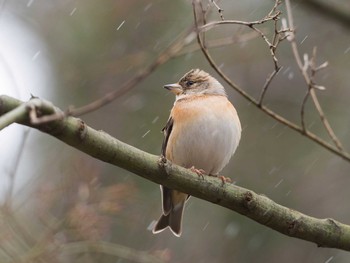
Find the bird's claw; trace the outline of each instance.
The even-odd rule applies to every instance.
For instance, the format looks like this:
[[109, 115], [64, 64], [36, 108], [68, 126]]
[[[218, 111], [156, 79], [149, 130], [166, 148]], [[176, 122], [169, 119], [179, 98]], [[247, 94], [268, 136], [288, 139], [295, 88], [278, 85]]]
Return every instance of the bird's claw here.
[[158, 160], [158, 164], [159, 166], [164, 168], [168, 163], [168, 160], [164, 157], [166, 156], [161, 155], [159, 159]]
[[207, 173], [202, 169], [196, 169], [193, 165], [190, 169], [191, 171], [195, 173], [200, 177], [203, 179], [204, 179], [204, 175]]
[[218, 175], [214, 175], [210, 174], [210, 176], [216, 177], [220, 179], [221, 179], [223, 185], [226, 183], [232, 183], [232, 182], [231, 178]]

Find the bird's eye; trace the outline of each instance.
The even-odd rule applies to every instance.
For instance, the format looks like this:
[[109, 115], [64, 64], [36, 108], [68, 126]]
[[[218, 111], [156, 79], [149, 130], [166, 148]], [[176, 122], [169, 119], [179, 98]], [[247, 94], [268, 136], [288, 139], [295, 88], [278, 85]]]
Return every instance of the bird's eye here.
[[190, 86], [194, 84], [194, 82], [192, 81], [187, 81], [186, 84], [188, 86]]

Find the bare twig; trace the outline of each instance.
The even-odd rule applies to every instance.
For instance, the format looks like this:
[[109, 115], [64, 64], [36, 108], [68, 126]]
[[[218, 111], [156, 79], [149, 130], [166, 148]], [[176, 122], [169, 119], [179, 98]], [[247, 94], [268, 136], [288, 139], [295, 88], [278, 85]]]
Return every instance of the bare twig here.
[[265, 83], [262, 89], [262, 91], [258, 102], [260, 106], [261, 105], [262, 105], [263, 100], [267, 90], [274, 77], [277, 75], [281, 68], [278, 64], [278, 60], [275, 53], [276, 49], [278, 45], [283, 39], [284, 38], [279, 37], [280, 33], [277, 29], [277, 18], [274, 22], [275, 29], [274, 30], [273, 42], [271, 43], [264, 33], [260, 30], [258, 29], [254, 26], [250, 26], [255, 32], [259, 33], [268, 46], [270, 51], [270, 54], [272, 58], [274, 65], [274, 71], [270, 74]]
[[[278, 10], [277, 9], [281, 2], [280, 0], [275, 0], [275, 3], [273, 7], [267, 16], [267, 18], [272, 18], [272, 19], [274, 23], [274, 32], [271, 43], [266, 35], [254, 25], [250, 26], [254, 31], [261, 35], [261, 36], [268, 46], [274, 65], [274, 71], [268, 76], [262, 89], [258, 103], [261, 106], [267, 90], [275, 76], [279, 73], [281, 67], [278, 63], [278, 58], [277, 60], [276, 52], [277, 48], [282, 41], [286, 38], [286, 32], [289, 32], [289, 29], [287, 28], [279, 30], [278, 27], [278, 23], [280, 11]], [[277, 16], [275, 15], [278, 14]]]
[[222, 25], [230, 25], [234, 24], [237, 25], [241, 25], [251, 27], [251, 26], [263, 24], [269, 21], [276, 19], [280, 14], [280, 12], [279, 11], [274, 14], [274, 15], [266, 17], [260, 20], [253, 21], [247, 22], [248, 21], [232, 20], [216, 21], [208, 23], [199, 27], [198, 26], [198, 31], [202, 32], [203, 31], [207, 31], [215, 27]]
[[[262, 89], [260, 97], [258, 101], [258, 105], [262, 105], [263, 100], [267, 90], [273, 79], [277, 75], [281, 68], [278, 64], [278, 60], [275, 53], [277, 48], [281, 41], [282, 41], [286, 38], [285, 33], [289, 31], [286, 29], [278, 30], [278, 26], [277, 22], [279, 18], [280, 12], [277, 8], [282, 3], [278, 0], [276, 0], [274, 5], [266, 17], [260, 20], [255, 21], [251, 22], [247, 22], [234, 20], [219, 21], [208, 23], [210, 24], [205, 24], [205, 20], [202, 22], [204, 23], [199, 30], [203, 32], [202, 38], [202, 42], [203, 46], [207, 48], [204, 41], [205, 34], [203, 33], [208, 30], [209, 30], [218, 25], [227, 24], [232, 24], [248, 26], [261, 36], [268, 46], [270, 51], [271, 56], [273, 60], [274, 65], [274, 69], [267, 79]], [[273, 37], [271, 42], [264, 32], [255, 26], [268, 22], [269, 21], [274, 21], [274, 32]], [[197, 23], [198, 26], [198, 20]]]
[[[206, 28], [210, 28], [205, 25], [201, 27], [198, 25], [198, 21], [196, 12], [195, 7], [195, 0], [193, 0], [192, 3], [193, 7], [194, 19], [197, 35], [197, 41], [201, 49], [201, 50], [208, 62], [221, 78], [231, 87], [235, 90], [242, 96], [254, 105], [262, 110], [266, 114], [273, 118], [284, 125], [294, 130], [310, 139], [326, 149], [346, 160], [350, 162], [350, 156], [347, 152], [341, 151], [330, 144], [313, 133], [309, 131], [304, 131], [304, 129], [296, 124], [286, 119], [273, 111], [264, 105], [260, 105], [256, 99], [246, 92], [231, 80], [218, 66], [212, 58], [208, 51], [205, 47], [202, 42], [201, 35], [201, 29]], [[244, 23], [249, 27], [252, 26], [248, 23]], [[256, 24], [261, 24], [258, 20]]]
[[274, 77], [278, 74], [281, 69], [281, 68], [279, 65], [277, 69], [275, 68], [273, 72], [270, 74], [266, 80], [261, 92], [260, 97], [258, 101], [258, 104], [261, 106], [263, 102], [263, 100], [267, 90], [271, 83]]
[[[308, 69], [307, 61], [303, 64], [298, 48], [297, 44], [295, 40], [295, 30], [290, 2], [289, 0], [285, 0], [288, 20], [288, 24], [291, 30], [290, 34], [288, 38], [291, 44], [293, 54], [296, 61], [299, 69], [301, 73], [304, 78], [309, 90], [312, 99], [316, 109], [325, 128], [329, 136], [337, 148], [340, 152], [344, 152], [343, 146], [335, 134], [329, 122], [328, 121], [320, 104], [315, 90], [316, 87], [312, 79], [308, 73], [307, 69]], [[300, 118], [304, 118], [303, 114]]]
[[302, 102], [300, 114], [301, 114], [301, 126], [304, 132], [308, 131], [306, 130], [305, 117], [305, 110], [306, 104], [310, 95], [310, 90], [309, 87], [304, 97]]
[[223, 15], [223, 11], [224, 11], [216, 2], [215, 0], [211, 0], [211, 1], [217, 10], [219, 14], [222, 21], [223, 21], [225, 20]]
[[278, 6], [283, 2], [280, 0], [275, 0], [274, 6], [273, 6], [271, 10], [267, 16], [268, 17], [273, 17], [275, 13], [280, 12], [277, 10]]

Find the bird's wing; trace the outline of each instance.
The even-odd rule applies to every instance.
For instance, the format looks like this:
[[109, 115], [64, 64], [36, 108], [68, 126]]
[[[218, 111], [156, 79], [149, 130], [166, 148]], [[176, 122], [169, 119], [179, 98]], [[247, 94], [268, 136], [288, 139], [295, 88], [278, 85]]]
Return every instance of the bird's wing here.
[[[171, 192], [172, 190], [166, 187], [161, 185], [162, 198], [163, 212], [164, 215], [168, 215], [172, 209], [172, 196]], [[166, 150], [168, 142], [173, 126], [174, 122], [172, 117], [169, 117], [169, 118], [165, 126], [162, 130], [164, 136], [161, 153], [165, 158], [166, 156]]]
[[171, 132], [172, 131], [174, 122], [172, 117], [170, 116], [165, 126], [162, 130], [164, 137], [162, 145], [162, 150], [161, 152], [164, 157], [166, 157], [166, 150], [168, 142]]

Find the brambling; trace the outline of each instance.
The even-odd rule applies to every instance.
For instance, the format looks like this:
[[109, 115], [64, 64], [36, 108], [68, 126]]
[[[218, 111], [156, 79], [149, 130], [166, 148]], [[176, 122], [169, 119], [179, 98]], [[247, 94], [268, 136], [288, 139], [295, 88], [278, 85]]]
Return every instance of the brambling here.
[[[209, 175], [218, 176], [218, 174], [226, 165], [235, 151], [239, 143], [241, 135], [241, 126], [239, 118], [235, 109], [228, 99], [224, 87], [213, 77], [204, 71], [197, 69], [192, 69], [182, 77], [178, 83], [163, 86], [177, 96], [166, 125], [163, 129], [164, 138], [162, 148], [162, 155], [175, 164], [191, 169], [201, 175], [202, 172]], [[189, 195], [166, 187], [161, 185], [162, 205], [162, 215], [155, 225], [153, 231], [154, 234], [158, 233], [169, 227], [174, 235], [180, 236], [182, 231], [182, 222], [184, 207]]]

